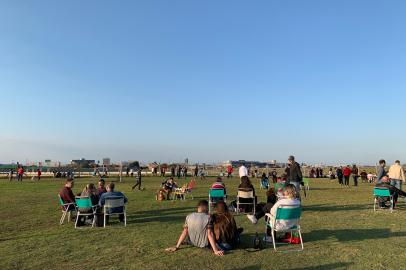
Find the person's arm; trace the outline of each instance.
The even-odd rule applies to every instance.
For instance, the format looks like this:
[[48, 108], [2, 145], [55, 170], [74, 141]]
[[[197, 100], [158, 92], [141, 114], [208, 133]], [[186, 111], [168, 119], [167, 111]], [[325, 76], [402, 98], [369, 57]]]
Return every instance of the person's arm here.
[[189, 228], [185, 227], [182, 232], [175, 247], [168, 248], [164, 251], [171, 252], [176, 252], [180, 247], [188, 235], [188, 229]]
[[216, 244], [216, 242], [212, 231], [209, 227], [207, 230], [208, 235], [208, 239], [213, 251], [216, 256], [222, 256], [224, 255], [224, 251], [218, 248]]
[[298, 176], [300, 180], [300, 183], [303, 179], [303, 177], [300, 165], [297, 165], [298, 173], [297, 171], [298, 175]]
[[401, 166], [401, 180], [405, 181], [405, 174], [403, 169]]

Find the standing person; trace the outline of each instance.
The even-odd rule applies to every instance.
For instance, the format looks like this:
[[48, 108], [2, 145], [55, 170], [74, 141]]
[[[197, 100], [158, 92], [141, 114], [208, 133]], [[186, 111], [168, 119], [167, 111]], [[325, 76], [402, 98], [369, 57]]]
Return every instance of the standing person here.
[[25, 172], [22, 166], [18, 168], [17, 173], [17, 181], [22, 181], [23, 179], [24, 172]]
[[9, 176], [9, 181], [10, 183], [13, 179], [13, 176], [14, 172], [12, 168], [9, 172], [8, 178]]
[[186, 165], [184, 168], [184, 177], [186, 180], [187, 176], [188, 169]]
[[377, 176], [377, 182], [380, 183], [383, 177], [387, 176], [387, 173], [385, 169], [386, 163], [386, 161], [382, 159], [379, 162], [379, 166]]
[[348, 187], [349, 187], [349, 179], [351, 175], [352, 171], [350, 167], [350, 165], [348, 165], [344, 168], [343, 172], [344, 180], [344, 185]]
[[194, 169], [194, 177], [197, 178], [198, 177], [199, 169], [198, 165], [196, 164], [195, 168]]
[[336, 171], [337, 176], [339, 184], [342, 186], [343, 184], [343, 171], [342, 166], [341, 166], [337, 168]]
[[145, 189], [141, 187], [142, 183], [142, 168], [140, 167], [136, 169], [138, 170], [137, 171], [135, 176], [136, 182], [134, 186], [132, 187], [132, 191], [134, 191], [134, 190], [138, 185], [138, 190], [143, 190]]
[[39, 181], [41, 177], [42, 173], [40, 169], [38, 169], [37, 172], [37, 180]]
[[273, 183], [277, 183], [278, 174], [277, 173], [276, 169], [274, 169], [271, 174]]
[[126, 169], [126, 177], [129, 177], [130, 168], [128, 166]]
[[130, 173], [130, 177], [133, 177], [134, 173], [134, 169], [132, 168], [131, 167]]
[[399, 160], [396, 160], [394, 164], [392, 166], [391, 165], [388, 173], [390, 180], [390, 185], [395, 186], [397, 189], [402, 190], [402, 184], [405, 180], [405, 174], [403, 169], [401, 165]]
[[166, 171], [165, 172], [165, 167], [161, 166], [160, 169], [162, 178], [163, 177], [165, 177]]
[[232, 165], [228, 165], [227, 168], [227, 178], [231, 178], [232, 177], [233, 169]]
[[287, 177], [287, 184], [291, 184], [295, 186], [298, 195], [300, 198], [300, 184], [303, 180], [303, 178], [301, 170], [299, 163], [296, 162], [294, 156], [290, 156], [288, 159], [289, 171], [289, 173]]
[[354, 182], [354, 186], [358, 186], [359, 171], [358, 167], [354, 164], [352, 170], [353, 180]]
[[179, 165], [177, 165], [176, 170], [177, 178], [180, 179], [181, 177], [181, 166]]
[[248, 170], [244, 164], [242, 164], [239, 169], [239, 175], [240, 179], [245, 176], [248, 177]]

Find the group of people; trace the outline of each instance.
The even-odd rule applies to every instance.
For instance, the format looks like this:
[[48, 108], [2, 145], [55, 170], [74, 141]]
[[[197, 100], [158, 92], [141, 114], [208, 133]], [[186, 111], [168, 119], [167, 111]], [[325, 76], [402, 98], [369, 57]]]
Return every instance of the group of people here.
[[[175, 246], [165, 249], [169, 252], [174, 252], [180, 249], [182, 244], [186, 243], [201, 248], [209, 247], [215, 255], [223, 257], [224, 253], [237, 247], [240, 242], [240, 235], [244, 229], [238, 227], [230, 209], [236, 207], [235, 202], [231, 203], [229, 208], [222, 198], [215, 201], [215, 210], [213, 214], [208, 213], [210, 202], [203, 200], [198, 203], [197, 212], [187, 215], [183, 230]], [[254, 212], [252, 207], [255, 207], [255, 215], [247, 215], [247, 217], [253, 224], [257, 224], [259, 219], [263, 218], [266, 214], [270, 214], [271, 224], [276, 218], [276, 213], [279, 206], [301, 206], [300, 191], [300, 184], [302, 180], [300, 165], [296, 162], [294, 157], [290, 156], [288, 160], [289, 167], [286, 184], [279, 195], [272, 185], [267, 191], [267, 201], [263, 203], [255, 203], [251, 208], [245, 207], [245, 213]], [[251, 191], [255, 198], [255, 189], [248, 176], [248, 171], [244, 165], [239, 168], [240, 182], [237, 190]], [[226, 186], [221, 177], [217, 177], [216, 181], [211, 185], [211, 189], [224, 189], [225, 198], [227, 195]], [[267, 235], [264, 240], [268, 242], [271, 241], [271, 230], [268, 228]], [[168, 190], [173, 187], [173, 179], [169, 179], [164, 185], [168, 185]], [[290, 222], [295, 221], [284, 221], [277, 226], [291, 226]]]
[[[69, 204], [66, 209], [62, 210], [74, 211], [76, 210], [75, 201], [76, 197], [86, 197], [90, 198], [93, 206], [97, 206], [96, 224], [101, 226], [102, 221], [101, 217], [103, 208], [106, 198], [111, 197], [123, 197], [126, 204], [128, 200], [122, 192], [115, 191], [115, 184], [112, 182], [106, 185], [104, 179], [99, 179], [97, 189], [93, 183], [87, 184], [83, 190], [75, 196], [73, 192], [74, 183], [74, 179], [68, 178], [65, 183], [64, 187], [60, 190], [59, 195], [61, 199], [64, 204]], [[122, 208], [117, 208], [113, 209], [109, 209], [109, 214], [113, 213], [122, 213]], [[83, 225], [84, 223], [89, 222], [93, 217], [89, 215], [88, 220], [80, 220], [78, 225]], [[120, 222], [124, 222], [124, 215], [120, 214], [119, 217]], [[87, 210], [90, 214], [92, 209]], [[106, 222], [108, 222], [108, 215], [106, 218]], [[83, 212], [87, 212], [85, 210], [81, 210]]]
[[[17, 168], [16, 175], [16, 179], [18, 182], [22, 182], [23, 180], [24, 175], [26, 175], [26, 173], [23, 167], [24, 166], [19, 165]], [[41, 169], [38, 168], [36, 171], [34, 176], [32, 176], [31, 180], [35, 180], [39, 181], [41, 178], [42, 173]], [[10, 182], [14, 179], [14, 171], [12, 168], [8, 173], [8, 178]]]

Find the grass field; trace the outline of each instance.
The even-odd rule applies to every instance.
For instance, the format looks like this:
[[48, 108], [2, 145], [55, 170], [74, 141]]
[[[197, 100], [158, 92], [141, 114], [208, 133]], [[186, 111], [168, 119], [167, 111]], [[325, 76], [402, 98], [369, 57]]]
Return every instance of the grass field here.
[[[406, 226], [402, 226], [406, 221], [404, 203], [400, 204], [398, 210], [392, 213], [382, 211], [374, 213], [372, 209], [372, 185], [364, 184], [357, 188], [340, 188], [337, 183], [322, 179], [312, 181], [308, 197], [303, 200], [304, 211], [301, 224], [303, 230], [305, 246], [304, 252], [287, 254], [274, 252], [271, 247], [255, 253], [248, 253], [244, 249], [251, 246], [255, 232], [264, 233], [264, 224], [254, 225], [250, 224], [245, 216], [236, 216], [237, 224], [245, 229], [242, 238], [242, 247], [220, 258], [216, 257], [208, 250], [186, 247], [174, 254], [168, 254], [163, 251], [165, 247], [174, 245], [180, 232], [186, 215], [194, 211], [197, 200], [207, 198], [208, 188], [213, 180], [199, 181], [194, 194], [196, 200], [156, 202], [153, 196], [162, 181], [162, 178], [143, 178], [147, 190], [140, 192], [131, 192], [132, 179], [126, 179], [115, 188], [125, 193], [129, 200], [127, 211], [129, 225], [125, 228], [116, 223], [106, 229], [98, 228], [74, 229], [73, 222], [59, 226], [60, 212], [56, 195], [63, 185], [61, 180], [45, 179], [38, 183], [27, 180], [21, 184], [0, 179], [0, 269], [252, 269], [404, 269], [406, 262]], [[74, 192], [79, 192], [87, 182], [96, 182], [95, 178], [76, 180]], [[237, 179], [226, 180], [229, 195], [236, 193]], [[260, 200], [264, 202], [265, 196], [264, 191], [259, 191], [259, 180], [254, 180]]]

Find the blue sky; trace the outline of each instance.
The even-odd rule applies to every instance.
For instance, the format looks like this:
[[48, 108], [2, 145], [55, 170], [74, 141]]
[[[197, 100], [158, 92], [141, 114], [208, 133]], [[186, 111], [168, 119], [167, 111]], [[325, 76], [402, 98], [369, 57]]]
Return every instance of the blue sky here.
[[0, 86], [2, 125], [0, 136], [0, 162], [52, 159], [65, 161], [83, 157], [98, 159], [109, 156], [114, 160], [179, 161], [187, 157], [192, 161], [220, 161], [229, 159], [284, 160], [293, 153], [299, 161], [335, 163], [359, 162], [372, 164], [381, 158], [406, 160], [404, 135], [406, 128], [404, 124], [406, 88], [406, 16], [406, 2], [402, 1], [210, 1], [11, 1], [0, 2]]

